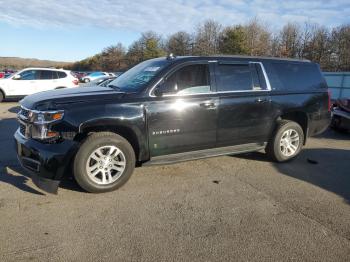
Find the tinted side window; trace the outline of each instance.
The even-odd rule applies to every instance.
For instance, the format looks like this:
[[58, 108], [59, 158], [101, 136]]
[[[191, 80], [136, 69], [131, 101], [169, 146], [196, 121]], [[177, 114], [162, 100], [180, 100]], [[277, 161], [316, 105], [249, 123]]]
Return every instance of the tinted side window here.
[[43, 70], [39, 71], [40, 73], [40, 79], [43, 80], [52, 80], [53, 78], [53, 72], [49, 70]]
[[301, 62], [302, 63], [292, 62], [272, 62], [271, 66], [275, 74], [275, 81], [278, 82], [278, 86], [282, 89], [291, 90], [306, 90], [318, 88], [322, 87], [326, 88], [326, 84], [317, 64]]
[[68, 75], [64, 72], [59, 71], [58, 74], [59, 78], [64, 78]]
[[190, 94], [205, 93], [210, 92], [209, 69], [208, 65], [204, 64], [197, 64], [185, 66], [181, 68], [167, 78], [162, 86], [163, 94]]
[[58, 73], [57, 71], [52, 71], [53, 75], [53, 79], [58, 79], [59, 78]]
[[28, 71], [21, 72], [20, 75], [21, 76], [20, 80], [34, 80], [38, 79], [37, 75], [37, 71], [35, 70], [26, 70]]
[[253, 80], [250, 67], [248, 64], [218, 64], [217, 77], [217, 87], [218, 91], [233, 91], [252, 90], [253, 84]]

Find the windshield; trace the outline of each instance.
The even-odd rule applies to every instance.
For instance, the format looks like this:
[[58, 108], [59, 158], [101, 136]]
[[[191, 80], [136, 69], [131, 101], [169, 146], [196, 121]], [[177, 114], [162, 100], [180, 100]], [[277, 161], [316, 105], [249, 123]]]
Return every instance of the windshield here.
[[151, 60], [145, 61], [135, 66], [122, 74], [107, 86], [118, 88], [118, 90], [125, 92], [134, 92], [139, 90], [145, 85], [150, 82], [157, 73], [169, 63], [169, 60], [164, 59]]

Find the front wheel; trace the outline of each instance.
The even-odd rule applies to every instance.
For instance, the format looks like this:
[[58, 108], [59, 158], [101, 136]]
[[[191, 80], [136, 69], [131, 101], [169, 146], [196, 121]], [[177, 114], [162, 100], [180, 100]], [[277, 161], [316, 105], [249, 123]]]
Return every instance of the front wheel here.
[[304, 135], [303, 130], [299, 124], [295, 122], [286, 120], [283, 120], [279, 122], [276, 132], [274, 136], [270, 140], [266, 148], [266, 152], [271, 159], [277, 162], [284, 162], [289, 160], [297, 156], [301, 150], [304, 142]]
[[0, 91], [0, 103], [3, 101], [4, 97], [3, 93]]
[[76, 155], [74, 162], [74, 176], [79, 185], [88, 192], [95, 193], [99, 193], [116, 190], [117, 189], [126, 183], [132, 174], [135, 166], [135, 154], [133, 148], [126, 139], [116, 134], [109, 132], [99, 132], [91, 135], [83, 142]]

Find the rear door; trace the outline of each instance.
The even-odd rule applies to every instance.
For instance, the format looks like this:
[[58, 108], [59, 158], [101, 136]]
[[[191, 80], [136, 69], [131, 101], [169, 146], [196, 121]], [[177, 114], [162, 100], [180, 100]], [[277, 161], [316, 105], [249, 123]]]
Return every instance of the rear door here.
[[208, 62], [198, 62], [194, 63], [187, 63], [177, 67], [164, 78], [164, 82], [158, 86], [163, 96], [157, 97], [151, 92], [152, 101], [150, 101], [146, 107], [148, 118], [149, 140], [149, 146], [152, 157], [157, 156], [211, 148], [215, 147], [216, 139], [217, 106], [218, 100], [212, 90], [212, 78], [210, 77], [211, 67]]
[[54, 83], [54, 81], [57, 81], [57, 75], [56, 71], [48, 70], [39, 70], [39, 79], [40, 80], [36, 81], [36, 92], [39, 92], [51, 90], [55, 88]]
[[216, 86], [219, 97], [218, 114], [217, 147], [226, 146], [239, 145], [253, 143], [260, 143], [268, 141], [269, 136], [272, 130], [273, 117], [271, 103], [269, 82], [265, 78], [266, 74], [261, 63], [249, 62], [236, 62], [218, 61], [215, 68], [216, 82]]

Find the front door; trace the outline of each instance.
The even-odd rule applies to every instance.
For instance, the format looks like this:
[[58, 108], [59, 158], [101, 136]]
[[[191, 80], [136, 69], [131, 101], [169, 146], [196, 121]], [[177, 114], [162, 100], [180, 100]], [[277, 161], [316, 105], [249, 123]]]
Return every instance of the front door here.
[[218, 99], [212, 94], [210, 72], [210, 67], [208, 63], [197, 63], [193, 64], [185, 64], [175, 69], [165, 77], [163, 83], [159, 85], [157, 92], [163, 94], [156, 97], [151, 93], [153, 97], [152, 101], [146, 105], [148, 117], [149, 145], [151, 157], [184, 152], [205, 149], [215, 147], [216, 139], [216, 128]]
[[218, 107], [217, 147], [267, 142], [272, 131], [273, 125], [273, 116], [270, 95], [269, 93], [270, 87], [264, 76], [262, 64], [258, 63], [238, 62], [219, 62], [215, 66], [217, 90], [220, 101]]
[[36, 92], [36, 85], [38, 78], [38, 71], [36, 70], [26, 70], [19, 73], [20, 77], [19, 79], [15, 79], [14, 76], [8, 83], [8, 87], [9, 91], [8, 95], [13, 96], [21, 96], [28, 95], [32, 94]]

